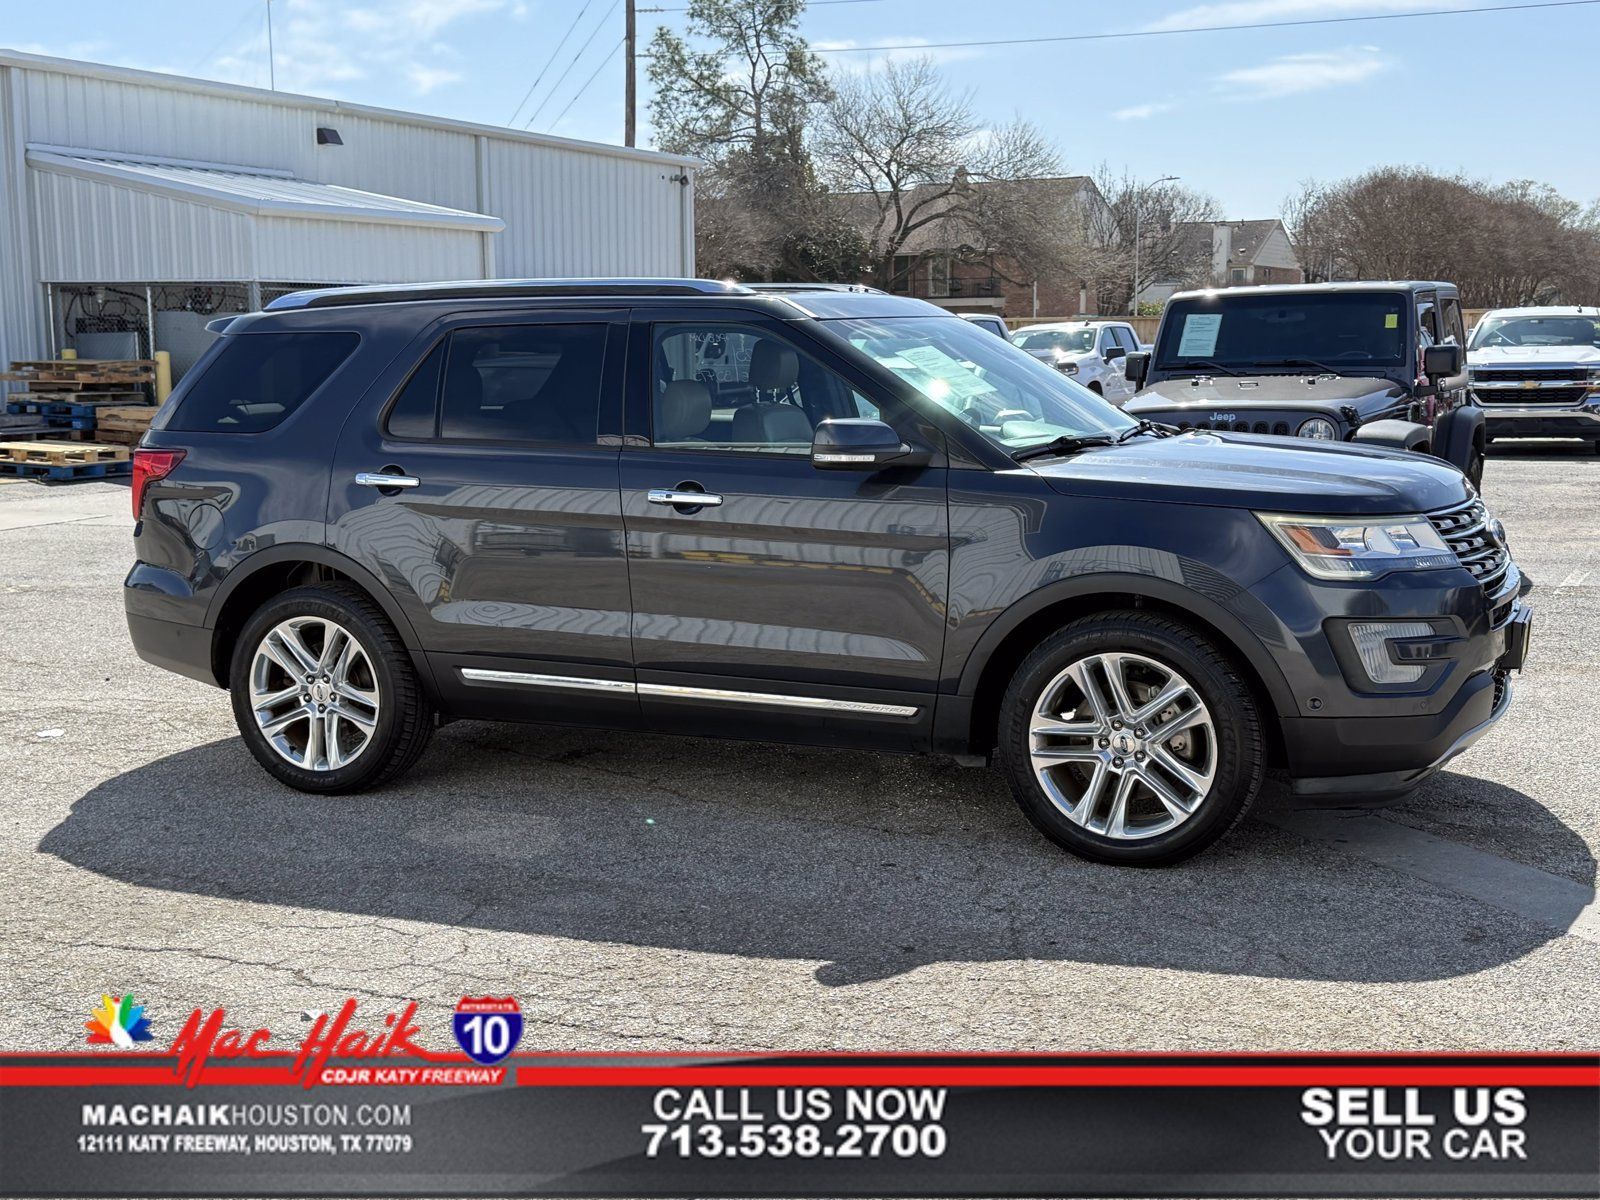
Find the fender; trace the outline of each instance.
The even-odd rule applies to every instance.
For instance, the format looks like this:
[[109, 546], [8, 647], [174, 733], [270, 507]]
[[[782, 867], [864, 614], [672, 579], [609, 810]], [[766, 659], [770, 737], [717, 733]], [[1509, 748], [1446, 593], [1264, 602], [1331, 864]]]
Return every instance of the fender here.
[[1361, 426], [1352, 435], [1352, 441], [1396, 450], [1417, 451], [1419, 446], [1432, 445], [1432, 431], [1426, 426], [1398, 419], [1386, 419], [1370, 422]]
[[383, 584], [367, 569], [354, 560], [327, 547], [308, 543], [282, 543], [252, 553], [233, 568], [219, 587], [207, 610], [205, 624], [208, 629], [215, 629], [221, 612], [228, 599], [239, 586], [263, 569], [283, 562], [313, 562], [340, 572], [359, 584], [384, 611], [409, 651], [420, 652], [422, 647], [410, 622]]
[[1438, 423], [1438, 436], [1434, 446], [1434, 453], [1464, 471], [1470, 464], [1474, 443], [1485, 424], [1485, 414], [1477, 404], [1467, 404], [1447, 413]]
[[1193, 615], [1219, 631], [1232, 649], [1246, 660], [1263, 683], [1277, 711], [1294, 714], [1299, 710], [1290, 687], [1270, 654], [1239, 617], [1215, 601], [1191, 589], [1159, 577], [1119, 573], [1096, 573], [1062, 580], [1043, 586], [1014, 602], [991, 623], [978, 640], [963, 667], [957, 694], [963, 697], [975, 696], [981, 675], [997, 649], [1022, 623], [1050, 606], [1083, 596], [1099, 593], [1115, 593], [1146, 597]]

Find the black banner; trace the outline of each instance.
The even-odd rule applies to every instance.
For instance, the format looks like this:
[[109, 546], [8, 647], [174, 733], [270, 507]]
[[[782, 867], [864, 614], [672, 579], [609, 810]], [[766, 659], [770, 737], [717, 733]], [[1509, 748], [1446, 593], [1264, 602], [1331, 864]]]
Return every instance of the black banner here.
[[170, 1054], [117, 1053], [0, 1058], [0, 1166], [6, 1195], [211, 1196], [333, 1195], [800, 1196], [1600, 1196], [1600, 1056], [1091, 1055], [510, 1056], [491, 1068], [457, 1055], [404, 1055], [306, 1062], [276, 1053], [196, 1066]]

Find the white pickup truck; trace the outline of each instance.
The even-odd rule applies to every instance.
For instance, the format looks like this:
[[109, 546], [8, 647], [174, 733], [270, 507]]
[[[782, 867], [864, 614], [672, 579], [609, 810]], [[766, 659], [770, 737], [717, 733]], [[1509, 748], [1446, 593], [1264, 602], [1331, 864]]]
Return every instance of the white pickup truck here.
[[1487, 312], [1475, 326], [1468, 340], [1467, 362], [1471, 389], [1484, 411], [1488, 439], [1519, 437], [1582, 438], [1600, 454], [1600, 308], [1567, 306], [1503, 309]]
[[1120, 407], [1136, 391], [1124, 374], [1125, 355], [1142, 348], [1133, 327], [1125, 322], [1087, 319], [1061, 323], [1030, 325], [1017, 330], [1010, 337], [1014, 344]]

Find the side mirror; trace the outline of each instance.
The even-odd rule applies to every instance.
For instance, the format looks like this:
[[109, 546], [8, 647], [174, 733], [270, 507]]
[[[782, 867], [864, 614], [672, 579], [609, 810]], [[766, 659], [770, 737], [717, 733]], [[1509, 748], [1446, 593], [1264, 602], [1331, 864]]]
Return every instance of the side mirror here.
[[1125, 378], [1137, 389], [1143, 386], [1148, 372], [1150, 354], [1145, 351], [1137, 351], [1126, 354], [1124, 369]]
[[890, 426], [878, 420], [859, 418], [834, 418], [821, 421], [815, 428], [811, 453], [812, 465], [818, 469], [874, 471], [890, 466], [910, 466], [925, 465], [929, 455], [913, 451]]
[[1463, 353], [1460, 345], [1450, 344], [1443, 344], [1426, 347], [1423, 352], [1423, 366], [1424, 374], [1431, 379], [1449, 378], [1461, 374], [1463, 363]]
[[1104, 360], [1109, 363], [1126, 356], [1127, 352], [1125, 348], [1119, 345], [1113, 345], [1106, 349], [1103, 356]]

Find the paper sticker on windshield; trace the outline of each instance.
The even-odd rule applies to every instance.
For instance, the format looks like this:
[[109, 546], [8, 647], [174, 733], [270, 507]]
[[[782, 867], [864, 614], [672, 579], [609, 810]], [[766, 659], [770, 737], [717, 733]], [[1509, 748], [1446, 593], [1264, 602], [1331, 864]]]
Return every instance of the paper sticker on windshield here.
[[1387, 313], [1385, 316], [1384, 328], [1392, 330], [1398, 328], [1398, 313]]
[[1214, 355], [1222, 321], [1222, 314], [1187, 314], [1181, 333], [1178, 357], [1209, 357]]

